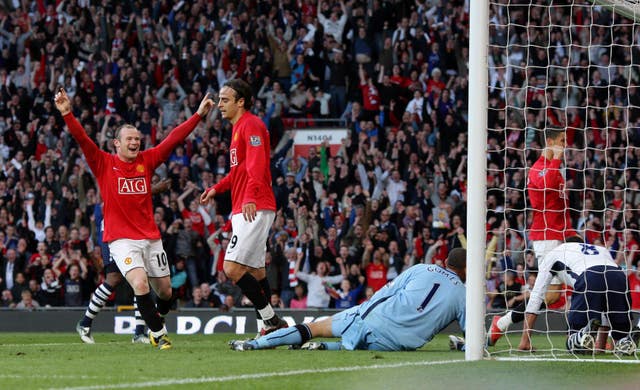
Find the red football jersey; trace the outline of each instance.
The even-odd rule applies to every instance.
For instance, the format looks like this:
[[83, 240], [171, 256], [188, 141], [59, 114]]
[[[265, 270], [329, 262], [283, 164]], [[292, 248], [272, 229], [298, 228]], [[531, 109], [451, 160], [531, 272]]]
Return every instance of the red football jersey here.
[[567, 200], [565, 196], [565, 182], [559, 170], [561, 159], [547, 160], [543, 154], [535, 163], [529, 172], [527, 187], [530, 205], [533, 210], [533, 215], [529, 235], [530, 240], [562, 240], [566, 237], [576, 235], [575, 231], [571, 228], [571, 224]]
[[367, 265], [365, 270], [367, 285], [372, 288], [375, 292], [382, 288], [387, 282], [387, 267], [383, 264], [377, 264], [371, 263]]
[[83, 152], [89, 166], [97, 180], [104, 203], [104, 225], [103, 242], [109, 242], [123, 238], [138, 240], [143, 239], [159, 239], [161, 235], [154, 221], [151, 191], [151, 179], [155, 170], [163, 161], [167, 160], [171, 152], [196, 126], [202, 117], [196, 114], [169, 133], [168, 137], [155, 147], [140, 152], [135, 161], [129, 163], [121, 160], [114, 154], [110, 154], [99, 149], [97, 145], [90, 139], [81, 125], [71, 113], [63, 117], [71, 134], [75, 138]]
[[640, 278], [636, 277], [637, 276], [631, 273], [628, 277], [630, 295], [631, 295], [632, 306], [632, 310], [640, 310]]
[[201, 214], [197, 211], [193, 212], [186, 207], [181, 213], [183, 219], [190, 219], [192, 223], [191, 231], [192, 230], [202, 236], [205, 236], [205, 226], [204, 219]]
[[363, 109], [370, 111], [379, 111], [380, 100], [378, 91], [376, 87], [368, 84], [361, 84], [360, 87], [362, 93], [363, 103]]
[[232, 139], [230, 147], [230, 173], [219, 182], [208, 189], [215, 188], [217, 195], [231, 189], [232, 203], [232, 214], [242, 213], [242, 206], [248, 203], [256, 203], [256, 210], [276, 210], [275, 199], [271, 185], [272, 181], [270, 169], [270, 139], [265, 125], [258, 117], [249, 112], [245, 112], [233, 127]]

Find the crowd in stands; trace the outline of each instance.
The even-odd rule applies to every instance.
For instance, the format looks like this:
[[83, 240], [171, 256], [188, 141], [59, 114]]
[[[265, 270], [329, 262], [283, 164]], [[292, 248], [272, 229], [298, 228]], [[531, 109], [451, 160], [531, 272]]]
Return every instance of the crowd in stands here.
[[[100, 148], [113, 152], [113, 132], [120, 123], [132, 123], [142, 132], [146, 146], [158, 144], [173, 128], [194, 113], [205, 92], [216, 93], [227, 80], [240, 77], [250, 83], [257, 97], [252, 111], [268, 125], [273, 150], [271, 168], [278, 209], [269, 242], [268, 277], [274, 293], [272, 304], [278, 307], [350, 307], [365, 299], [416, 262], [442, 263], [451, 249], [466, 245], [466, 193], [469, 27], [469, 0], [386, 1], [382, 0], [151, 1], [147, 2], [27, 1], [5, 1], [0, 8], [0, 233], [2, 306], [85, 305], [101, 276], [100, 247], [96, 245], [92, 210], [101, 201], [96, 183], [52, 102], [55, 89], [64, 87], [73, 100], [75, 115]], [[628, 65], [638, 53], [610, 43], [635, 41], [632, 30], [593, 29], [598, 48], [587, 50], [587, 23], [607, 21], [611, 14], [573, 10], [574, 27], [549, 27], [549, 13], [515, 6], [492, 9], [490, 71], [488, 238], [497, 272], [512, 269], [514, 273], [501, 279], [504, 285], [527, 284], [526, 261], [525, 167], [531, 166], [544, 142], [539, 131], [549, 124], [568, 127], [569, 144], [576, 146], [567, 156], [567, 181], [576, 228], [589, 231], [589, 242], [603, 241], [614, 250], [631, 247], [637, 262], [638, 150], [635, 146], [606, 153], [602, 148], [640, 144], [640, 111], [621, 107], [638, 102], [634, 84], [640, 75]], [[170, 190], [154, 196], [155, 217], [172, 267], [172, 286], [181, 306], [230, 308], [246, 304], [239, 290], [222, 272], [222, 262], [230, 237], [230, 196], [217, 196], [215, 206], [200, 206], [198, 194], [228, 173], [231, 126], [214, 111], [156, 173], [156, 181], [171, 180]], [[351, 130], [336, 154], [325, 143], [304, 155], [294, 155], [292, 126], [314, 126], [314, 121], [331, 118]], [[571, 73], [553, 72], [553, 65], [576, 64]], [[528, 47], [524, 39], [533, 33], [537, 45]], [[566, 17], [571, 10], [563, 8], [551, 17]]]

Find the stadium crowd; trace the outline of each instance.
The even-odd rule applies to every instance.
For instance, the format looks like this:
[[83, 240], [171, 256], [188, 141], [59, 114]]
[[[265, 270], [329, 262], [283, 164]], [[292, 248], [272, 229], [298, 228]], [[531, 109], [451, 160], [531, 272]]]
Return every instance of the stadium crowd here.
[[[38, 0], [4, 2], [0, 11], [0, 245], [3, 257], [0, 273], [3, 306], [84, 306], [100, 279], [101, 264], [92, 209], [101, 202], [94, 179], [53, 105], [53, 94], [62, 85], [74, 101], [75, 115], [100, 147], [112, 151], [113, 130], [121, 123], [132, 123], [143, 133], [146, 146], [155, 145], [196, 110], [206, 91], [217, 92], [227, 79], [242, 78], [251, 84], [256, 96], [253, 112], [265, 121], [271, 133], [273, 186], [279, 210], [270, 237], [267, 260], [273, 307], [352, 307], [416, 262], [442, 263], [451, 249], [466, 246], [466, 194], [469, 15], [469, 1], [293, 0], [103, 2]], [[638, 261], [637, 227], [639, 198], [638, 147], [616, 148], [640, 143], [640, 111], [623, 107], [639, 104], [635, 84], [640, 76], [630, 65], [638, 50], [612, 53], [610, 43], [636, 41], [631, 30], [593, 29], [594, 49], [568, 50], [569, 43], [587, 45], [586, 24], [594, 20], [606, 26], [611, 14], [574, 12], [575, 27], [549, 29], [549, 14], [534, 6], [528, 20], [524, 9], [514, 5], [509, 8], [492, 8], [488, 160], [488, 269], [514, 272], [501, 278], [488, 272], [487, 284], [510, 292], [515, 281], [522, 287], [536, 265], [526, 261], [525, 169], [535, 161], [544, 142], [541, 131], [546, 125], [567, 126], [567, 183], [576, 229], [587, 232], [589, 242], [601, 241], [617, 252], [619, 261], [629, 266]], [[154, 196], [155, 215], [172, 267], [172, 285], [182, 307], [232, 307], [247, 304], [238, 288], [226, 278], [221, 266], [230, 231], [230, 196], [216, 196], [216, 207], [199, 205], [197, 195], [228, 173], [231, 126], [214, 111], [156, 173], [156, 180], [171, 179], [170, 189]], [[347, 126], [351, 132], [334, 155], [326, 143], [304, 155], [293, 154], [294, 123], [302, 128], [325, 118]], [[502, 293], [492, 308], [504, 307], [516, 294]], [[536, 43], [551, 50], [525, 46], [523, 39], [533, 32]], [[570, 73], [554, 72], [554, 65], [575, 64]], [[508, 20], [533, 23], [530, 30]], [[552, 18], [564, 17], [568, 11], [562, 8]]]

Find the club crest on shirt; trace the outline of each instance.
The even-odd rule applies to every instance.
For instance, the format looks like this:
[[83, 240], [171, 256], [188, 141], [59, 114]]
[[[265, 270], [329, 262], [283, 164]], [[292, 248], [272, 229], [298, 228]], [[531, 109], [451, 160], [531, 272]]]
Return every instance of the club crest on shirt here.
[[126, 257], [128, 258], [125, 258], [124, 262], [126, 265], [130, 265], [132, 263], [132, 259], [130, 257]]
[[260, 136], [255, 135], [251, 135], [253, 136], [250, 136], [250, 140], [249, 141], [251, 146], [260, 146], [261, 144], [261, 140]]
[[538, 174], [539, 177], [543, 177], [546, 173], [547, 171], [546, 167], [545, 169], [540, 170]]
[[118, 193], [127, 195], [134, 194], [147, 194], [147, 185], [145, 177], [128, 178], [118, 177]]
[[136, 171], [140, 173], [144, 173], [145, 170], [144, 165], [140, 164], [139, 163], [136, 167]]

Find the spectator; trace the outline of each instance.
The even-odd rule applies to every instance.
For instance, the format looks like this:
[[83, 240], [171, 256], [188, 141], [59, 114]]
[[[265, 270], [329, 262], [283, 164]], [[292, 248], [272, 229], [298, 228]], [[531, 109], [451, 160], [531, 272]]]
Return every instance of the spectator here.
[[5, 308], [14, 308], [16, 305], [16, 301], [15, 303], [14, 298], [11, 290], [5, 289], [6, 290], [2, 290], [2, 292], [0, 302], [0, 307]]
[[383, 248], [374, 249], [373, 245], [369, 244], [363, 256], [363, 265], [366, 275], [367, 285], [372, 288], [376, 292], [388, 282], [387, 278], [388, 266], [388, 258], [383, 261], [383, 258], [386, 254]]
[[182, 258], [177, 258], [175, 262], [171, 267], [171, 285], [173, 294], [179, 299], [185, 299], [186, 295], [186, 291], [187, 281], [188, 277], [185, 268], [185, 260]]
[[33, 298], [30, 290], [24, 290], [21, 294], [21, 301], [15, 305], [15, 308], [19, 310], [26, 310], [31, 311], [40, 307], [40, 304], [35, 300]]
[[4, 285], [5, 288], [12, 289], [15, 283], [16, 278], [18, 273], [23, 272], [24, 268], [24, 260], [18, 257], [15, 249], [7, 249], [5, 255], [2, 259], [0, 267], [0, 279], [4, 282], [0, 282], [0, 285]]
[[64, 306], [72, 307], [85, 306], [86, 304], [84, 297], [87, 293], [83, 291], [86, 286], [86, 279], [88, 275], [86, 265], [81, 261], [76, 264], [71, 264], [68, 268], [65, 276], [62, 281], [63, 286], [62, 289], [64, 297]]
[[279, 294], [276, 293], [272, 293], [270, 299], [270, 303], [272, 307], [281, 309], [286, 307], [284, 304], [284, 303], [280, 298]]
[[300, 283], [295, 287], [294, 292], [294, 297], [291, 299], [289, 308], [293, 309], [307, 309], [307, 292], [306, 287], [304, 283]]
[[22, 291], [27, 289], [29, 288], [28, 283], [23, 272], [19, 272], [16, 276], [14, 280], [14, 284], [12, 288], [10, 290], [14, 300], [17, 303]]
[[361, 292], [364, 287], [363, 283], [365, 278], [362, 276], [360, 276], [359, 284], [356, 287], [352, 289], [351, 282], [347, 279], [343, 279], [340, 285], [340, 289], [337, 292], [338, 296], [335, 300], [335, 309], [346, 309], [354, 306], [358, 304], [359, 298]]
[[200, 285], [200, 289], [202, 293], [202, 300], [207, 303], [207, 307], [220, 307], [222, 303], [221, 302], [219, 298], [219, 297], [212, 293], [211, 286], [207, 283], [203, 283]]
[[48, 268], [44, 270], [42, 277], [42, 281], [40, 285], [41, 295], [40, 293], [40, 298], [42, 305], [46, 307], [57, 306], [61, 306], [62, 302], [62, 286], [58, 277], [52, 269]]
[[[300, 271], [296, 272], [296, 277], [306, 283], [308, 287], [307, 304], [308, 307], [319, 308], [329, 308], [330, 298], [331, 298], [327, 290], [328, 287], [341, 282], [346, 275], [346, 271], [342, 259], [337, 258], [337, 261], [340, 266], [342, 273], [341, 275], [329, 276], [329, 269], [326, 262], [319, 262], [316, 267], [316, 273], [314, 274], [305, 273]], [[299, 270], [299, 263], [295, 268]]]
[[202, 289], [198, 286], [197, 286], [192, 289], [192, 298], [186, 303], [184, 307], [189, 308], [207, 308], [209, 307], [209, 303], [205, 300], [204, 301], [203, 296]]
[[213, 292], [221, 298], [223, 305], [227, 305], [229, 309], [233, 306], [228, 306], [229, 303], [235, 304], [237, 302], [241, 302], [242, 298], [242, 293], [241, 289], [237, 286], [230, 280], [229, 280], [224, 272], [218, 272], [216, 278], [216, 282], [213, 286]]
[[[330, 7], [328, 3], [322, 0], [318, 0], [317, 15], [319, 23], [323, 26], [325, 35], [331, 36], [339, 45], [342, 41], [343, 30], [347, 21], [347, 11], [343, 1], [339, 2], [341, 13], [336, 6]], [[329, 18], [325, 17], [325, 12], [329, 12]]]
[[[192, 220], [188, 218], [184, 219], [185, 220], [176, 219], [172, 225], [167, 229], [167, 233], [172, 241], [174, 242], [176, 258], [184, 261], [190, 286], [199, 286], [200, 283], [198, 275], [198, 260], [196, 257], [196, 243], [199, 238], [199, 234], [192, 229]], [[181, 230], [179, 227], [181, 223], [183, 225]]]

